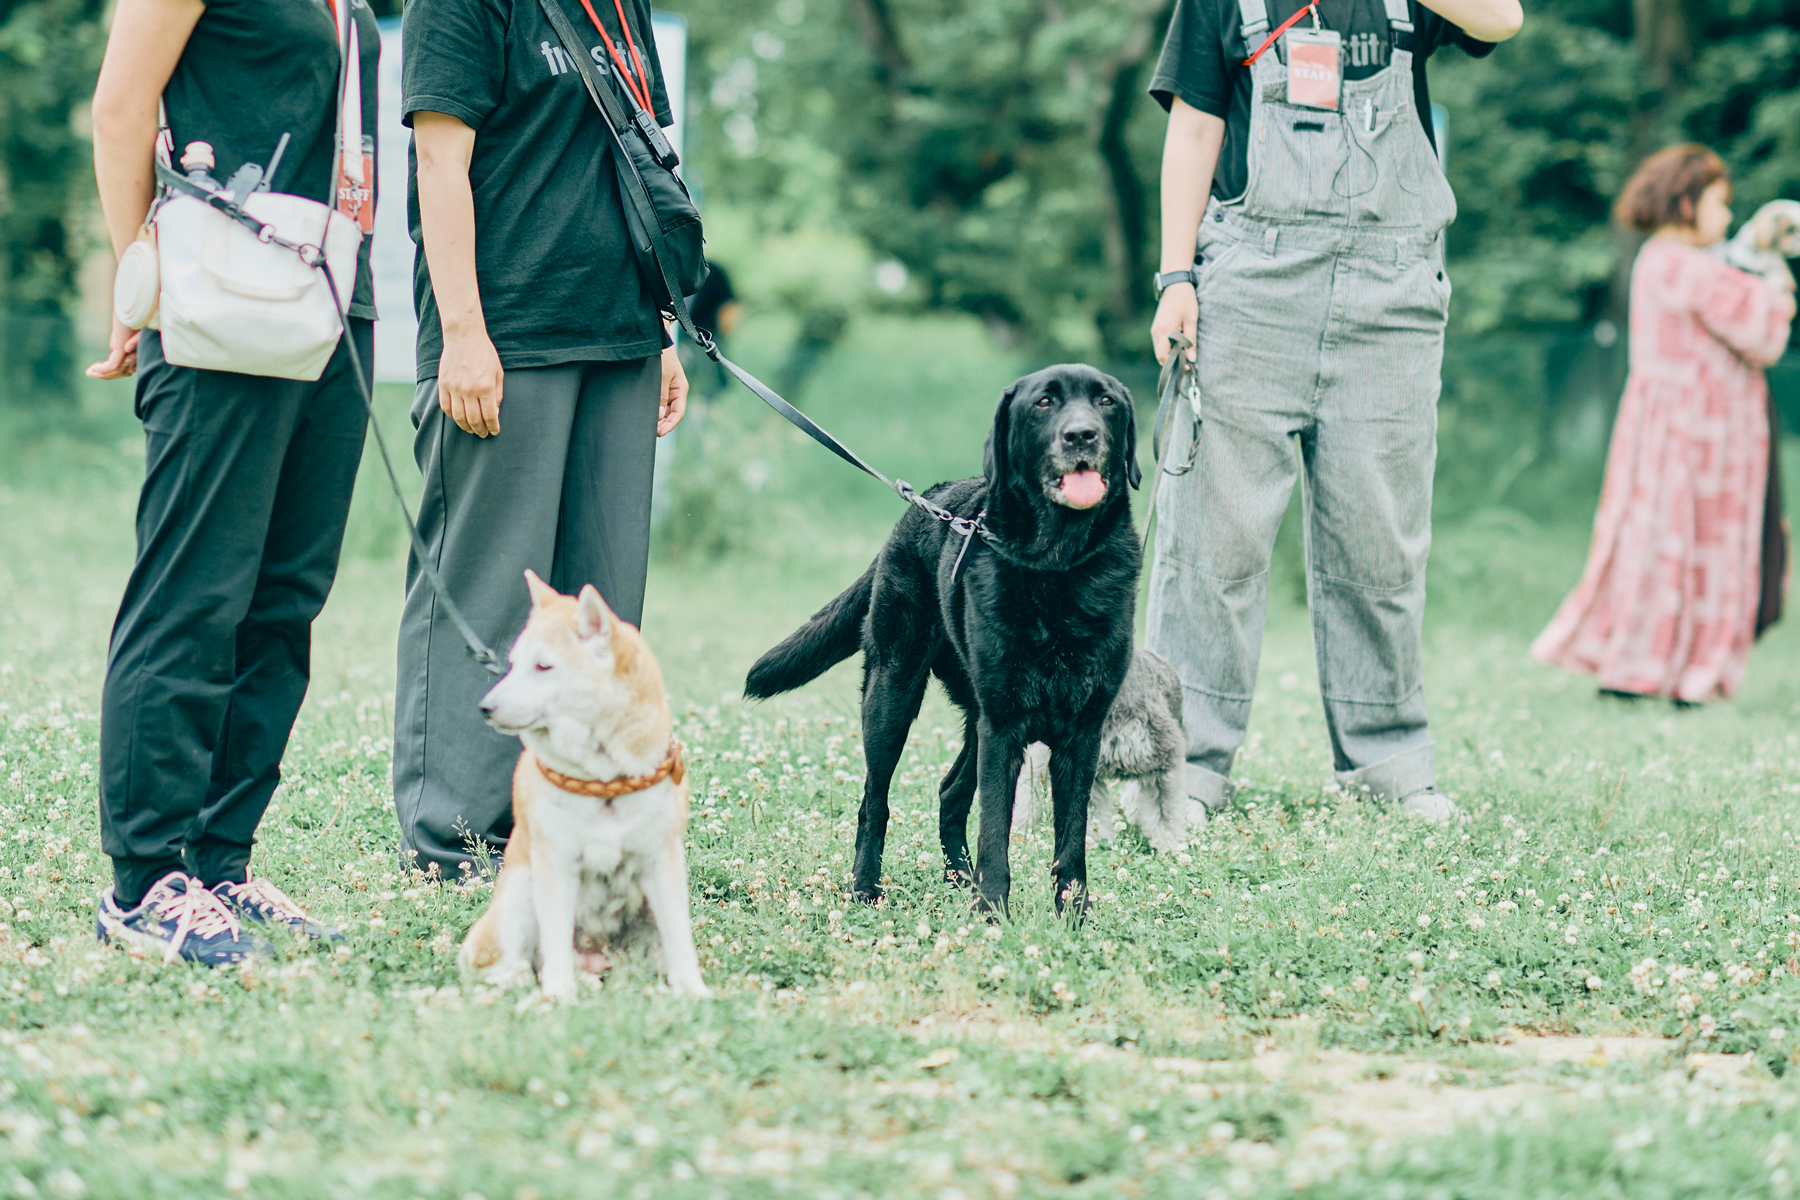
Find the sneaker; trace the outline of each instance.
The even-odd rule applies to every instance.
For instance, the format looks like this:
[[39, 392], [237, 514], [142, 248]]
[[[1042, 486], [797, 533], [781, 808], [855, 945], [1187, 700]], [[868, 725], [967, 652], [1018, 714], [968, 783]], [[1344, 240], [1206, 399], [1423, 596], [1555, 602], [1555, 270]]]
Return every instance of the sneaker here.
[[139, 947], [159, 955], [167, 963], [180, 959], [211, 967], [234, 965], [270, 949], [268, 944], [245, 933], [237, 916], [196, 879], [176, 870], [157, 881], [136, 907], [126, 911], [116, 904], [111, 886], [99, 896], [95, 930], [99, 941]]
[[306, 939], [336, 942], [343, 940], [342, 931], [318, 921], [266, 879], [255, 878], [247, 868], [244, 882], [224, 881], [214, 886], [212, 894], [241, 920], [269, 926], [281, 926]]
[[1435, 787], [1428, 787], [1410, 794], [1401, 802], [1400, 809], [1403, 814], [1436, 825], [1446, 825], [1459, 816], [1461, 812], [1452, 801]]

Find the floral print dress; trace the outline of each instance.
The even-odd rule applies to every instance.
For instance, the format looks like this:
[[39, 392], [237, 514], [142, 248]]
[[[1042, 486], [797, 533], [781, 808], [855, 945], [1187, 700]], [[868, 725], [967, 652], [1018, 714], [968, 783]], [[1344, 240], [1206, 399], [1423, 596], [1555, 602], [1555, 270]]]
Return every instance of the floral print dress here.
[[1636, 259], [1631, 282], [1631, 370], [1615, 425], [1591, 549], [1583, 578], [1530, 649], [1544, 663], [1597, 675], [1602, 688], [1698, 702], [1733, 694], [1741, 681], [1755, 633], [1760, 598], [1765, 499], [1770, 461], [1769, 401], [1763, 368], [1779, 359], [1786, 345], [1794, 309], [1790, 292], [1726, 265], [1704, 250], [1653, 236]]

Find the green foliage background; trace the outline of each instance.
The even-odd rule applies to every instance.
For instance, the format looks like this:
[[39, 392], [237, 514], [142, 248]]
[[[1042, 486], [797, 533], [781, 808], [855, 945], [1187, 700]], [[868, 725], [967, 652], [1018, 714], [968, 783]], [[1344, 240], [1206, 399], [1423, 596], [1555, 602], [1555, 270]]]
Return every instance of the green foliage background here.
[[[795, 384], [861, 312], [941, 310], [971, 314], [1023, 355], [1097, 359], [1140, 386], [1148, 377], [1149, 272], [1157, 243], [1156, 184], [1164, 116], [1144, 92], [1174, 0], [668, 0], [690, 23], [690, 172], [712, 202], [708, 213], [751, 239], [808, 238], [822, 253], [737, 283], [754, 300], [792, 311], [799, 332], [786, 381]], [[1450, 243], [1456, 292], [1445, 372], [1440, 495], [1450, 508], [1585, 509], [1624, 372], [1624, 286], [1635, 243], [1608, 227], [1607, 206], [1635, 162], [1652, 149], [1686, 137], [1713, 144], [1733, 167], [1740, 214], [1775, 196], [1800, 196], [1800, 0], [1540, 0], [1528, 2], [1525, 32], [1484, 61], [1447, 50], [1433, 61], [1434, 96], [1450, 113], [1444, 160], [1461, 205]], [[4, 314], [0, 392], [16, 401], [69, 396], [73, 349], [69, 319], [93, 189], [84, 113], [103, 42], [102, 0], [0, 0], [0, 314]], [[1800, 368], [1772, 373], [1791, 423], [1800, 418]], [[886, 259], [905, 266], [908, 283], [895, 294], [876, 289], [869, 265]]]

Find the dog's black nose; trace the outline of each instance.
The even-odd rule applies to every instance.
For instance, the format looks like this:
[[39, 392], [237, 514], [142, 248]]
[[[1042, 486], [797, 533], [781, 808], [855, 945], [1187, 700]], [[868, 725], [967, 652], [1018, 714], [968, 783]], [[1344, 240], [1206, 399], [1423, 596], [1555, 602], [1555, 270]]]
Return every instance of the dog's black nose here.
[[1064, 445], [1071, 449], [1084, 449], [1093, 447], [1097, 442], [1100, 432], [1099, 425], [1083, 423], [1069, 426], [1061, 434]]
[[484, 717], [491, 717], [496, 707], [494, 703], [485, 699], [479, 706], [480, 711]]

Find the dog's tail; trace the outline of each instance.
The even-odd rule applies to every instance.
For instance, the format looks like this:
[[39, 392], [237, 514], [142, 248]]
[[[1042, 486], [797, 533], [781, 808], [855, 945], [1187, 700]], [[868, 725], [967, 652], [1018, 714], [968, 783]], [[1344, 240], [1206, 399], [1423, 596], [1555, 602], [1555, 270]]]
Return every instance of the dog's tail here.
[[816, 613], [807, 622], [755, 662], [746, 679], [745, 693], [749, 698], [763, 699], [801, 687], [861, 649], [862, 625], [871, 605], [875, 568], [873, 564], [854, 584]]

